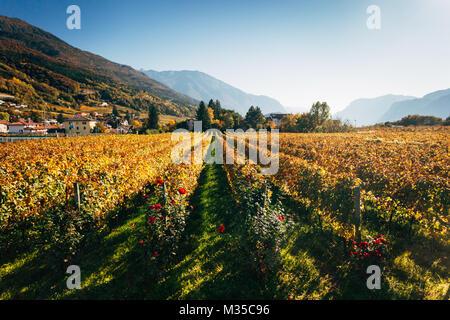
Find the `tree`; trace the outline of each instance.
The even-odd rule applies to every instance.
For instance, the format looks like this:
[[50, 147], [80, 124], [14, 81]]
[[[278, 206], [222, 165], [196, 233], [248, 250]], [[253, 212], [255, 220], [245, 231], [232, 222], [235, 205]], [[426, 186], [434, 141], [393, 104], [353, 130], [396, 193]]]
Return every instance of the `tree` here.
[[112, 114], [117, 117], [119, 116], [119, 114], [118, 110], [116, 106], [113, 106]]
[[210, 122], [214, 121], [214, 110], [208, 107], [206, 108], [209, 116], [209, 119], [212, 121]]
[[234, 128], [234, 119], [232, 114], [230, 113], [226, 113], [223, 118], [224, 124], [224, 129], [230, 129]]
[[42, 121], [42, 116], [39, 112], [33, 111], [32, 111], [30, 115], [30, 117], [32, 121], [37, 123]]
[[258, 129], [262, 128], [266, 120], [259, 107], [257, 106], [258, 107], [251, 106], [246, 114], [245, 120], [250, 128]]
[[141, 122], [137, 120], [133, 120], [132, 123], [132, 127], [133, 125], [134, 130], [139, 131], [140, 131], [142, 127], [142, 123]]
[[448, 117], [447, 117], [443, 123], [444, 126], [449, 126], [450, 124], [450, 116]]
[[299, 115], [297, 119], [297, 124], [298, 132], [304, 132], [302, 133], [309, 132], [310, 132], [314, 130], [314, 126], [311, 114], [309, 113], [303, 113]]
[[9, 120], [10, 116], [9, 113], [4, 112], [0, 112], [0, 120], [10, 121]]
[[397, 125], [410, 126], [425, 126], [442, 125], [443, 121], [442, 119], [434, 116], [411, 115], [409, 115], [405, 117], [404, 117], [400, 120], [393, 123], [393, 124]]
[[212, 109], [213, 110], [214, 110], [216, 106], [214, 101], [212, 100], [214, 99], [210, 99], [210, 101], [208, 103], [208, 108]]
[[97, 122], [95, 126], [94, 131], [98, 133], [106, 133], [107, 131], [106, 127], [100, 122]]
[[351, 124], [347, 121], [343, 123], [340, 119], [328, 119], [330, 120], [326, 120], [320, 128], [321, 130], [319, 131], [324, 132], [349, 132], [353, 130], [353, 128]]
[[218, 118], [219, 118], [221, 113], [222, 113], [223, 110], [222, 109], [221, 104], [219, 100], [216, 100], [215, 104], [215, 108], [214, 110], [216, 114], [217, 112], [217, 116], [215, 113], [215, 117]]
[[276, 129], [277, 127], [276, 123], [274, 121], [270, 120], [266, 122], [266, 130], [268, 131], [272, 131], [272, 129]]
[[211, 116], [208, 110], [208, 109], [203, 101], [201, 101], [197, 110], [197, 114], [196, 116], [197, 120], [202, 121], [202, 130], [206, 130], [210, 128], [211, 126], [212, 121]]
[[280, 131], [285, 132], [298, 132], [298, 126], [297, 121], [300, 115], [300, 114], [293, 115], [291, 114], [290, 114], [283, 116], [280, 122]]
[[232, 112], [234, 123], [234, 129], [242, 128], [241, 127], [241, 126], [244, 120], [240, 114], [234, 112], [233, 114]]
[[65, 120], [64, 115], [63, 117], [62, 113], [59, 113], [56, 120], [57, 120], [58, 123], [63, 123]]
[[157, 107], [152, 103], [149, 108], [148, 116], [147, 129], [158, 129], [159, 127], [159, 113]]
[[222, 111], [220, 105], [220, 103], [217, 99], [215, 103], [212, 99], [211, 99], [208, 104], [208, 108], [209, 108], [213, 110], [213, 119], [217, 119], [220, 120], [221, 112]]
[[326, 120], [330, 119], [330, 108], [326, 102], [316, 102], [311, 108], [309, 113], [310, 113], [313, 129], [315, 129], [323, 124]]

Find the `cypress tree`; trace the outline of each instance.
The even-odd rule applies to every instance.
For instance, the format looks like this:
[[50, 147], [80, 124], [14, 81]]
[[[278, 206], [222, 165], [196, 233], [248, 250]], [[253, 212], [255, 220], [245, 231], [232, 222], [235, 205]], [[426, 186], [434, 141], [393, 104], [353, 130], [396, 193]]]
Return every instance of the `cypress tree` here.
[[159, 125], [159, 113], [157, 107], [152, 103], [149, 108], [148, 117], [149, 115], [147, 128], [150, 129], [158, 129]]
[[119, 113], [118, 110], [116, 106], [113, 106], [112, 114], [117, 117], [118, 115], [119, 117]]
[[197, 114], [196, 116], [197, 120], [202, 121], [202, 130], [206, 130], [210, 128], [211, 126], [211, 119], [206, 107], [205, 103], [202, 101], [201, 101], [197, 110]]

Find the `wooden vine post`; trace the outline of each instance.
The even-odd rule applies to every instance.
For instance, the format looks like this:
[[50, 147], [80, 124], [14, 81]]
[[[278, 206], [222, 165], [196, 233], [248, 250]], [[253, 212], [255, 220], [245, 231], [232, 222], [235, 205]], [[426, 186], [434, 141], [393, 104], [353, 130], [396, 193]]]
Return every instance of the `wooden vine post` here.
[[163, 188], [163, 210], [166, 210], [166, 214], [165, 221], [166, 229], [168, 224], [167, 218], [168, 220], [167, 213], [168, 213], [167, 208], [167, 204], [168, 202], [167, 197], [167, 193], [166, 182], [165, 180], [162, 184]]
[[81, 209], [81, 197], [79, 188], [79, 184], [80, 183], [76, 182], [73, 184], [74, 188], [74, 199], [75, 205], [78, 211], [82, 210]]

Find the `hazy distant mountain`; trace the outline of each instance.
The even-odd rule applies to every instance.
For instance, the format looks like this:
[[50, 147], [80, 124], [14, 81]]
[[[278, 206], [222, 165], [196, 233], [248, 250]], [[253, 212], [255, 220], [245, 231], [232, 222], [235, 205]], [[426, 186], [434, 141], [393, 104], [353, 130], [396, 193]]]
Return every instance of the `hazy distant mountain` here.
[[411, 100], [404, 101], [393, 103], [391, 107], [381, 116], [378, 122], [396, 121], [408, 115], [426, 115], [439, 117], [444, 119], [450, 116], [450, 89], [436, 91], [426, 95], [422, 98], [418, 98]]
[[112, 62], [100, 56], [81, 50], [70, 45], [53, 35], [21, 20], [0, 15], [0, 84], [2, 88], [2, 92], [16, 96], [25, 104], [39, 106], [46, 102], [51, 105], [61, 105], [71, 107], [77, 104], [99, 103], [105, 101], [111, 104], [131, 107], [137, 110], [146, 110], [150, 103], [158, 104], [162, 113], [177, 115], [194, 115], [198, 101], [182, 94], [150, 78], [146, 75], [128, 66]]
[[285, 108], [276, 100], [266, 96], [249, 94], [209, 75], [198, 71], [162, 71], [160, 72], [152, 70], [145, 71], [141, 70], [150, 77], [158, 81], [175, 90], [193, 98], [207, 102], [211, 99], [216, 100], [220, 100], [222, 107], [229, 108], [234, 110], [244, 115], [248, 110], [251, 105], [260, 107], [263, 113], [278, 112], [285, 112]]
[[356, 125], [361, 126], [374, 124], [381, 121], [378, 120], [390, 109], [392, 104], [401, 101], [405, 102], [415, 98], [415, 97], [399, 95], [387, 95], [374, 98], [360, 99], [356, 100], [351, 103], [344, 109], [336, 113], [335, 117], [339, 118], [342, 120], [349, 120], [353, 125], [356, 119]]

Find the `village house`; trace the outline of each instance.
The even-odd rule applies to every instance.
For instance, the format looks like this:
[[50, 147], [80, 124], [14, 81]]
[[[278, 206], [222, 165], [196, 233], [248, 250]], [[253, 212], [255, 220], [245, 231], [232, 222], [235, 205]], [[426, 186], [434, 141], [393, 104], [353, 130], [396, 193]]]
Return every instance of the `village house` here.
[[24, 133], [31, 134], [47, 134], [47, 128], [44, 126], [39, 126], [35, 127], [25, 127], [23, 131]]
[[18, 134], [25, 133], [25, 128], [34, 128], [42, 125], [40, 124], [31, 122], [27, 122], [24, 120], [20, 120], [20, 121], [8, 124], [8, 133], [13, 134]]
[[25, 124], [21, 122], [13, 122], [8, 124], [8, 132], [11, 134], [24, 133]]
[[75, 115], [75, 116], [64, 121], [64, 126], [66, 134], [67, 135], [85, 136], [91, 134], [96, 124], [96, 121], [86, 117], [78, 115]]
[[8, 133], [8, 124], [10, 123], [6, 122], [8, 121], [0, 120], [0, 133]]
[[278, 127], [280, 125], [282, 118], [290, 114], [282, 113], [271, 113], [267, 115], [266, 116], [267, 121], [271, 121], [275, 123]]

